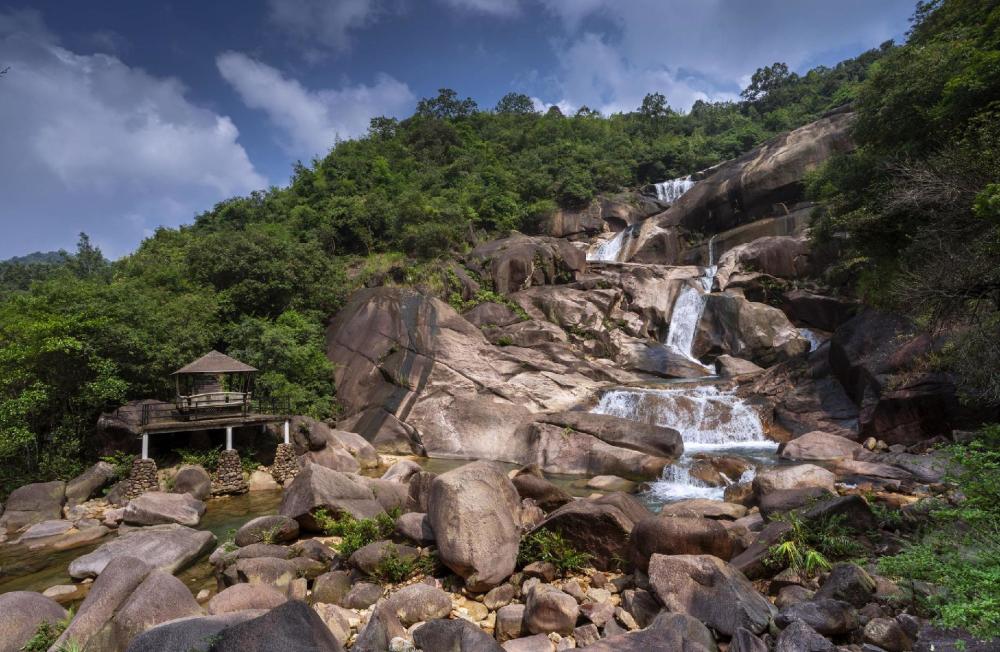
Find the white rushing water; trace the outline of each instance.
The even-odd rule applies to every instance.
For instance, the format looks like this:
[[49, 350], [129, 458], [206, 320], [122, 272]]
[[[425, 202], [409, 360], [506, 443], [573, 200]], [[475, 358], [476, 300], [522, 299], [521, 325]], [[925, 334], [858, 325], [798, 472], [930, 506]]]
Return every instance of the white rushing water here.
[[693, 187], [695, 183], [689, 175], [684, 177], [669, 180], [654, 184], [656, 195], [658, 200], [665, 203], [671, 204], [678, 200], [681, 196]]
[[797, 328], [799, 334], [809, 342], [810, 347], [809, 352], [814, 351], [820, 347], [824, 340], [822, 340], [816, 332], [808, 328]]
[[612, 238], [604, 242], [599, 246], [588, 251], [586, 258], [588, 261], [599, 262], [617, 262], [621, 254], [625, 242], [629, 236], [630, 229], [626, 228], [619, 232]]
[[[713, 385], [697, 385], [688, 387], [680, 386], [668, 389], [622, 389], [607, 391], [592, 412], [673, 428], [679, 432], [684, 442], [685, 454], [673, 465], [665, 468], [660, 478], [650, 484], [649, 497], [660, 503], [690, 498], [722, 499], [725, 487], [712, 487], [690, 475], [691, 453], [705, 451], [744, 454], [755, 452], [765, 454], [776, 449], [778, 444], [766, 438], [759, 418], [754, 409], [731, 391], [721, 390]], [[754, 470], [750, 470], [734, 482], [752, 479]]]
[[665, 344], [673, 351], [697, 363], [702, 364], [692, 355], [692, 349], [697, 328], [705, 308], [708, 294], [711, 293], [718, 267], [715, 263], [714, 248], [714, 234], [708, 242], [708, 266], [704, 268], [700, 280], [700, 289], [696, 287], [686, 287], [678, 296], [674, 304]]

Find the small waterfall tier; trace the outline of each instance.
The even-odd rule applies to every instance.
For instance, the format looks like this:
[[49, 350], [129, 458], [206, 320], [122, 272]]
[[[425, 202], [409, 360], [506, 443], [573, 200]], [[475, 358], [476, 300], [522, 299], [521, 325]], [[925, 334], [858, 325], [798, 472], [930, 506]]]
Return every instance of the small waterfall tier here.
[[[753, 408], [729, 390], [724, 390], [712, 385], [695, 385], [664, 389], [616, 389], [603, 394], [593, 412], [673, 428], [679, 432], [684, 442], [685, 454], [673, 465], [665, 468], [660, 479], [650, 484], [647, 497], [654, 502], [662, 503], [691, 498], [723, 499], [724, 488], [710, 486], [690, 475], [691, 453], [702, 451], [733, 453], [750, 458], [768, 458], [778, 446], [766, 437], [760, 420]], [[751, 480], [755, 471], [751, 469], [733, 482]]]
[[664, 203], [671, 204], [675, 202], [685, 193], [692, 188], [695, 184], [690, 175], [683, 177], [669, 180], [654, 184], [657, 199]]
[[707, 296], [712, 290], [718, 267], [715, 263], [714, 236], [708, 242], [709, 264], [703, 270], [700, 280], [700, 287], [686, 287], [678, 296], [674, 304], [665, 344], [668, 348], [694, 362], [701, 364], [693, 355], [692, 350], [696, 332], [706, 305]]
[[636, 233], [639, 227], [636, 223], [635, 225], [628, 226], [611, 238], [598, 246], [590, 249], [587, 254], [586, 259], [592, 262], [620, 262], [627, 243]]

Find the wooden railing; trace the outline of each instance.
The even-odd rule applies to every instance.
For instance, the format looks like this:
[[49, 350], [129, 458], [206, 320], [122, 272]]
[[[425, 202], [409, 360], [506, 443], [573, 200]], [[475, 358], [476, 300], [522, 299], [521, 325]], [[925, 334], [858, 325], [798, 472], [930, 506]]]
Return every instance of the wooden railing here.
[[[115, 411], [117, 416], [130, 420], [137, 418], [141, 427], [163, 422], [197, 420], [238, 416], [244, 417], [252, 414], [271, 415], [288, 415], [292, 413], [290, 401], [270, 398], [257, 398], [252, 400], [248, 393], [245, 400], [226, 402], [220, 398], [215, 400], [195, 401], [186, 406], [179, 398], [177, 404], [145, 404], [138, 406], [124, 406]], [[243, 393], [220, 392], [215, 394], [235, 394], [243, 397]], [[182, 399], [197, 398], [193, 397], [179, 397]]]

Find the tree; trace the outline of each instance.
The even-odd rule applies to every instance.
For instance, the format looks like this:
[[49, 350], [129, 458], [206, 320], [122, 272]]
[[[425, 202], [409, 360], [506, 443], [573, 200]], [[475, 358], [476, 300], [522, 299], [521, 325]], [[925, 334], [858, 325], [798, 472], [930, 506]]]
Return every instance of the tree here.
[[535, 113], [534, 103], [530, 96], [520, 93], [511, 92], [504, 95], [498, 102], [494, 111], [499, 114], [507, 114], [526, 115]]
[[471, 98], [460, 100], [456, 91], [448, 88], [441, 88], [435, 98], [423, 98], [417, 103], [416, 114], [420, 116], [441, 119], [454, 119], [467, 117], [475, 113], [478, 109], [476, 102]]
[[103, 274], [109, 270], [109, 264], [98, 247], [92, 244], [89, 237], [86, 233], [80, 232], [78, 241], [76, 254], [68, 257], [67, 266], [80, 278], [92, 277]]
[[638, 111], [643, 117], [652, 119], [664, 117], [672, 113], [670, 108], [664, 95], [658, 92], [647, 94], [644, 98], [641, 106]]
[[777, 62], [772, 65], [757, 69], [753, 75], [749, 86], [741, 92], [741, 96], [745, 101], [753, 103], [762, 99], [788, 83], [795, 75], [789, 71], [787, 64], [781, 62]]
[[380, 116], [371, 118], [368, 130], [369, 137], [376, 138], [392, 138], [396, 134], [399, 124], [398, 120], [392, 117]]

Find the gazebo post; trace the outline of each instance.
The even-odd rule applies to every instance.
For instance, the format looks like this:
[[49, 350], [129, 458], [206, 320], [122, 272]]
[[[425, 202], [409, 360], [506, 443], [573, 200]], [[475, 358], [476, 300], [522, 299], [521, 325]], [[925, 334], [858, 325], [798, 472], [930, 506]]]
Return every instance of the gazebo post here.
[[142, 436], [141, 455], [141, 459], [148, 459], [148, 454], [149, 436], [146, 432]]
[[285, 420], [283, 424], [283, 429], [284, 443], [289, 445], [290, 441], [290, 425], [289, 420]]
[[232, 426], [226, 426], [226, 450], [233, 450], [232, 441], [232, 434], [233, 430]]

